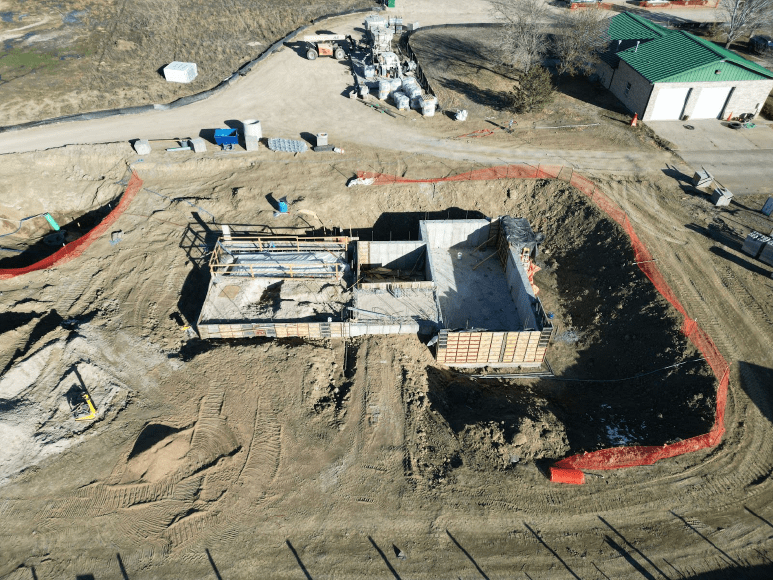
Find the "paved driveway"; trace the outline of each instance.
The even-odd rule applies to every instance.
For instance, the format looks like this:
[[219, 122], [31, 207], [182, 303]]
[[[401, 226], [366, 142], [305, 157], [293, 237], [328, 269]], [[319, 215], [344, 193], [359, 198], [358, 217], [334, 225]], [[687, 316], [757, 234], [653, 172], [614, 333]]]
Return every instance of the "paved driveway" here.
[[[684, 121], [658, 121], [647, 123], [658, 135], [674, 144], [680, 156], [694, 169], [704, 167], [712, 173], [719, 182], [735, 194], [773, 193], [773, 124], [765, 121], [754, 121], [758, 125], [753, 129], [732, 130], [726, 123], [718, 120]], [[689, 124], [693, 129], [686, 129]]]

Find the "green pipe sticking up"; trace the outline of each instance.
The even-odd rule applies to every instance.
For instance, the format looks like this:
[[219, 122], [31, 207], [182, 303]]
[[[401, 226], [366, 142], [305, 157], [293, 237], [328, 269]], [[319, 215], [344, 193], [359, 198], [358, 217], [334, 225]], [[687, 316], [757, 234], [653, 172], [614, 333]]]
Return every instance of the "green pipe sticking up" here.
[[59, 231], [60, 230], [60, 226], [58, 224], [54, 219], [49, 213], [45, 213], [44, 216], [45, 218], [51, 226], [55, 231]]

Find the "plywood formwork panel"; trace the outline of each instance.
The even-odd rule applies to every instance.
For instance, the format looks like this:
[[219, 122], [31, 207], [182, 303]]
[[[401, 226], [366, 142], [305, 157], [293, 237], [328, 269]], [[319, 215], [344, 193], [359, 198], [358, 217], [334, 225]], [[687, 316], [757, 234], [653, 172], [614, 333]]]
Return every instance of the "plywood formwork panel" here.
[[540, 332], [460, 332], [456, 333], [442, 333], [437, 347], [437, 361], [449, 365], [482, 366], [499, 364], [540, 363], [545, 359], [546, 347], [539, 347]]

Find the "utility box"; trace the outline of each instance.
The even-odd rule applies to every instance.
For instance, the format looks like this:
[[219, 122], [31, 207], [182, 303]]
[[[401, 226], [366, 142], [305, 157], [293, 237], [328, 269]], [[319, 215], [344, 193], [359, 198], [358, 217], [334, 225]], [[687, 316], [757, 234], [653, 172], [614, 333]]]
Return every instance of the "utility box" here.
[[773, 211], [773, 197], [769, 197], [766, 201], [761, 210], [762, 214], [769, 217]]
[[173, 61], [163, 69], [165, 79], [169, 82], [190, 83], [197, 77], [197, 67], [196, 63]]
[[384, 5], [388, 8], [395, 8], [396, 4], [396, 0], [384, 0]]
[[709, 172], [705, 170], [701, 170], [696, 172], [693, 177], [692, 182], [695, 187], [710, 187], [713, 181], [713, 176]]

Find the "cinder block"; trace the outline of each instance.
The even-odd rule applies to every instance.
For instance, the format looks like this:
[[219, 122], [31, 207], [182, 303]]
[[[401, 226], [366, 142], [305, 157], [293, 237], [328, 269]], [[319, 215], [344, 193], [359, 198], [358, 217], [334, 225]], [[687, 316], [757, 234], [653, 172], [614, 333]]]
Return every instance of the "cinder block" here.
[[135, 141], [134, 146], [135, 152], [140, 155], [146, 155], [151, 153], [151, 147], [149, 141], [144, 139], [139, 140]]

